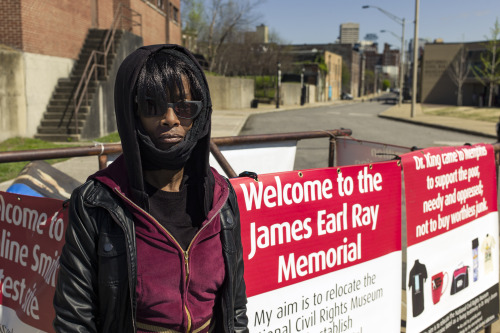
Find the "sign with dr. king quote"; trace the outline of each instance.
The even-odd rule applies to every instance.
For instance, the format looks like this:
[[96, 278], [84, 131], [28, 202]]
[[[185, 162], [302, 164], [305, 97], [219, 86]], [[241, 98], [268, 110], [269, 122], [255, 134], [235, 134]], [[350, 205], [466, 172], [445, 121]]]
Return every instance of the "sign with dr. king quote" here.
[[499, 309], [498, 286], [499, 271], [498, 244], [498, 225], [496, 176], [493, 146], [480, 144], [472, 146], [430, 148], [402, 155], [406, 198], [407, 226], [407, 292], [407, 332], [423, 332], [427, 333], [442, 332], [476, 332], [496, 320]]
[[396, 161], [366, 165], [298, 171], [260, 175], [258, 181], [248, 178], [239, 178], [230, 180], [237, 193], [240, 212], [245, 265], [245, 279], [247, 287], [249, 328], [251, 332], [364, 332], [379, 332], [382, 326], [385, 332], [400, 332], [401, 269], [401, 168]]

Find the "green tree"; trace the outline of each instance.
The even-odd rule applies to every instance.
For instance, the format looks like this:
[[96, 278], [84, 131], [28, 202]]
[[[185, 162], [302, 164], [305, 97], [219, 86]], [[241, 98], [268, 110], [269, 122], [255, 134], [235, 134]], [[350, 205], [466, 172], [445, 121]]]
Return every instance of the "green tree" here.
[[382, 82], [382, 88], [384, 91], [390, 88], [391, 84], [389, 79], [384, 79]]
[[488, 107], [492, 107], [493, 91], [495, 85], [500, 83], [500, 58], [498, 54], [498, 40], [500, 33], [500, 25], [497, 18], [495, 22], [494, 27], [490, 29], [491, 33], [491, 37], [485, 45], [486, 51], [482, 52], [480, 56], [481, 65], [473, 66], [472, 70], [475, 76], [484, 86], [488, 87], [489, 92], [488, 97]]
[[351, 92], [350, 91], [351, 74], [349, 69], [347, 65], [343, 60], [342, 62], [342, 71], [341, 76], [342, 90]]
[[200, 31], [206, 27], [206, 22], [204, 16], [205, 9], [202, 0], [182, 0], [182, 9], [181, 13], [182, 17], [182, 26], [183, 30], [192, 31], [196, 32]]
[[365, 71], [365, 94], [368, 93], [373, 93], [374, 91], [375, 79], [375, 75], [373, 70], [368, 69], [366, 70]]

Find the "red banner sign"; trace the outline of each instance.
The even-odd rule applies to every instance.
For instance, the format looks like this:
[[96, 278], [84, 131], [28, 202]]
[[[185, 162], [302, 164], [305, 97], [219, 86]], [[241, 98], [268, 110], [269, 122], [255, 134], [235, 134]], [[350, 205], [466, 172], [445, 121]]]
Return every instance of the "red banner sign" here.
[[248, 303], [249, 326], [251, 331], [262, 332], [288, 332], [313, 331], [338, 332], [350, 330], [376, 333], [382, 323], [390, 331], [398, 331], [400, 323], [400, 309], [401, 231], [401, 169], [396, 161], [369, 165], [309, 170], [260, 175], [258, 181], [247, 178], [231, 179], [237, 193], [241, 219]]
[[492, 323], [496, 318], [499, 310], [498, 295], [499, 270], [497, 192], [494, 154], [492, 145], [481, 145], [431, 148], [402, 155], [405, 185], [407, 225], [407, 324], [407, 333], [416, 332], [432, 333], [475, 332]]
[[244, 246], [245, 270], [247, 285], [247, 295], [251, 296], [313, 278], [321, 275], [368, 261], [394, 251], [401, 251], [400, 236], [400, 223], [392, 223], [400, 219], [400, 205], [394, 203], [400, 200], [400, 175], [400, 169], [395, 162], [390, 162], [363, 166], [307, 170], [299, 172], [291, 172], [261, 175], [258, 182], [247, 178], [240, 178], [231, 180], [237, 192], [242, 222], [242, 238]]
[[496, 187], [494, 181], [496, 175], [493, 149], [491, 145], [477, 145], [473, 146], [430, 148], [403, 155], [403, 168], [405, 175], [406, 201], [408, 233], [408, 246], [421, 242], [458, 227], [496, 210]]
[[0, 331], [33, 332], [40, 330], [51, 332], [54, 313], [52, 303], [59, 264], [59, 258], [64, 240], [64, 236], [66, 225], [66, 212], [63, 208], [63, 201], [57, 200], [18, 195], [0, 192], [0, 283], [1, 287], [0, 300]]

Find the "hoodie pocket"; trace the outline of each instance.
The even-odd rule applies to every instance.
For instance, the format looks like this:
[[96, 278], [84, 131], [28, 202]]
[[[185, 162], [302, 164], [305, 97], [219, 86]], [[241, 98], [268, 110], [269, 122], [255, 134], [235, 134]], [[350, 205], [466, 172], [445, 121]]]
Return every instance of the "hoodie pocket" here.
[[124, 280], [127, 278], [127, 264], [125, 238], [123, 234], [112, 234], [102, 233], [99, 239], [97, 252], [99, 263], [97, 275], [99, 283], [104, 284], [112, 285]]

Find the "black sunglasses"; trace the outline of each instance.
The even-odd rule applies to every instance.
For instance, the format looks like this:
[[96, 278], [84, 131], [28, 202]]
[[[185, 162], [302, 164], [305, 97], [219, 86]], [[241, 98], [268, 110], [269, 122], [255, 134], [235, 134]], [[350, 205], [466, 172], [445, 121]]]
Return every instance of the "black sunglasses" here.
[[[179, 101], [181, 102], [170, 103], [166, 103], [167, 109], [172, 108], [175, 114], [178, 118], [187, 119], [193, 119], [197, 117], [201, 110], [203, 105], [202, 101]], [[142, 108], [138, 108], [143, 116], [148, 117], [161, 116], [165, 114], [168, 110], [161, 110], [153, 104], [148, 103], [147, 109]], [[137, 96], [136, 101], [137, 103]]]

